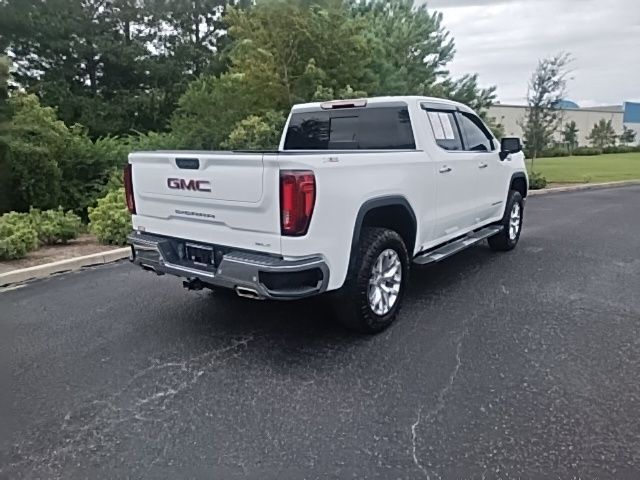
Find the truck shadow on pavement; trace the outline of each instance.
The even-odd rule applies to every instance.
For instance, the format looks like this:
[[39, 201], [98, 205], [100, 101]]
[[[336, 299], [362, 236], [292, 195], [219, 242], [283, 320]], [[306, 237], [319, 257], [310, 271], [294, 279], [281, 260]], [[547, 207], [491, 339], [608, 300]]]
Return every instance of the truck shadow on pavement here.
[[[213, 292], [205, 291], [197, 293], [200, 298], [196, 308], [197, 314], [182, 319], [192, 325], [195, 330], [218, 336], [223, 335], [236, 335], [252, 331], [258, 331], [263, 335], [275, 337], [285, 337], [291, 341], [310, 344], [330, 342], [334, 344], [366, 342], [377, 337], [352, 333], [344, 328], [336, 321], [330, 294], [297, 301], [286, 302], [270, 301], [254, 301], [237, 297], [234, 292], [223, 290], [217, 290]], [[440, 263], [421, 267], [413, 266], [409, 285], [399, 319], [389, 330], [402, 329], [405, 317], [411, 314], [412, 306], [418, 299], [422, 302], [438, 297], [446, 297], [448, 289], [497, 259], [497, 255], [484, 245], [471, 248]]]

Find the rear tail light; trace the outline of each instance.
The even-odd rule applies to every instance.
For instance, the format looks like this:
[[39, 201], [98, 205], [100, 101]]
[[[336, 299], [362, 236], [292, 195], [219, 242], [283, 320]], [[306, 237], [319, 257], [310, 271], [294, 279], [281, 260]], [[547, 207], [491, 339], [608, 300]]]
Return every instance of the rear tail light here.
[[314, 208], [316, 193], [315, 177], [313, 171], [292, 170], [280, 171], [280, 196], [281, 218], [281, 231], [282, 235], [291, 236], [304, 236], [307, 232]]
[[131, 214], [136, 214], [136, 209], [134, 197], [132, 178], [132, 164], [127, 164], [124, 170], [124, 182], [126, 203], [128, 209]]

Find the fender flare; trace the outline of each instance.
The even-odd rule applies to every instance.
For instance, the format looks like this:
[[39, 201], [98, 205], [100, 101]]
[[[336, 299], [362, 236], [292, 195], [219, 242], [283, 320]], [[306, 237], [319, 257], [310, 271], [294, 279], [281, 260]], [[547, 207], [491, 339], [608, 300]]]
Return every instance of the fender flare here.
[[[417, 239], [417, 219], [414, 211], [407, 199], [403, 196], [399, 195], [390, 195], [388, 196], [376, 197], [365, 201], [361, 206], [357, 214], [354, 226], [349, 260], [348, 271], [352, 270], [356, 255], [355, 255], [361, 234], [362, 226], [365, 216], [371, 211], [377, 208], [391, 206], [399, 206], [405, 209], [410, 216], [414, 227], [416, 237], [414, 243]], [[409, 252], [410, 258], [414, 252]]]
[[524, 180], [525, 184], [525, 193], [524, 197], [527, 197], [528, 193], [529, 186], [528, 179], [525, 173], [523, 172], [516, 172], [512, 174], [509, 184], [510, 188], [514, 181], [515, 180], [520, 178]]

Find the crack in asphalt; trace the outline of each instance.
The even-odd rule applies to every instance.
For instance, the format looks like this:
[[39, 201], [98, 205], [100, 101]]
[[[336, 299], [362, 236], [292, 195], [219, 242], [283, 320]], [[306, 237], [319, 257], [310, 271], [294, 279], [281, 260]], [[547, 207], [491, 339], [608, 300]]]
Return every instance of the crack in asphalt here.
[[[461, 358], [461, 354], [464, 338], [469, 332], [465, 321], [463, 331], [456, 337], [456, 353], [455, 358], [456, 362], [453, 369], [450, 373], [448, 381], [444, 387], [438, 392], [436, 405], [428, 411], [425, 417], [425, 423], [428, 424], [432, 422], [435, 417], [446, 405], [446, 396], [453, 386], [462, 364]], [[430, 475], [428, 469], [424, 466], [422, 461], [418, 458], [417, 449], [417, 444], [419, 437], [417, 431], [418, 427], [421, 425], [422, 413], [424, 406], [423, 404], [418, 410], [417, 419], [411, 426], [412, 448], [412, 456], [414, 464], [423, 472], [427, 480], [430, 480]]]
[[[39, 455], [29, 454], [19, 461], [10, 464], [8, 469], [15, 469], [21, 466], [31, 465], [33, 471], [45, 469], [47, 474], [55, 478], [60, 478], [59, 470], [68, 455], [73, 459], [86, 450], [96, 454], [120, 442], [117, 438], [109, 438], [117, 426], [127, 422], [151, 422], [162, 426], [163, 420], [159, 418], [152, 418], [157, 406], [163, 412], [170, 412], [166, 404], [179, 394], [195, 386], [203, 375], [239, 356], [255, 338], [252, 333], [237, 339], [233, 339], [229, 345], [203, 353], [180, 362], [173, 361], [156, 362], [133, 375], [124, 387], [107, 399], [101, 400], [93, 400], [85, 405], [88, 410], [98, 406], [98, 410], [87, 418], [81, 418], [86, 414], [81, 407], [76, 414], [69, 412], [65, 415], [59, 430], [61, 435], [58, 442]], [[139, 380], [160, 370], [165, 370], [164, 381], [169, 380], [167, 385], [161, 390], [142, 396], [136, 390]], [[28, 450], [30, 441], [13, 445], [17, 450], [16, 454], [20, 455], [22, 450]], [[133, 389], [134, 399], [130, 400], [127, 396]], [[233, 354], [224, 357], [229, 351]]]
[[417, 428], [420, 423], [421, 419], [421, 408], [418, 411], [418, 416], [416, 422], [413, 423], [411, 428], [412, 440], [412, 455], [414, 464], [424, 473], [427, 479], [431, 478], [426, 468], [422, 465], [417, 456], [417, 431], [416, 433]]

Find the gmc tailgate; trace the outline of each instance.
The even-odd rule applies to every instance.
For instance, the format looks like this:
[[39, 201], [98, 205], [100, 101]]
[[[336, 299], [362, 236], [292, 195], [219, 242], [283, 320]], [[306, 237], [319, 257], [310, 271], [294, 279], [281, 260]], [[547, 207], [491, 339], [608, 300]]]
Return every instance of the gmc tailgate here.
[[133, 153], [129, 155], [136, 212], [132, 218], [134, 230], [210, 244], [228, 246], [249, 250], [280, 254], [279, 172], [277, 155], [261, 153], [162, 151]]

